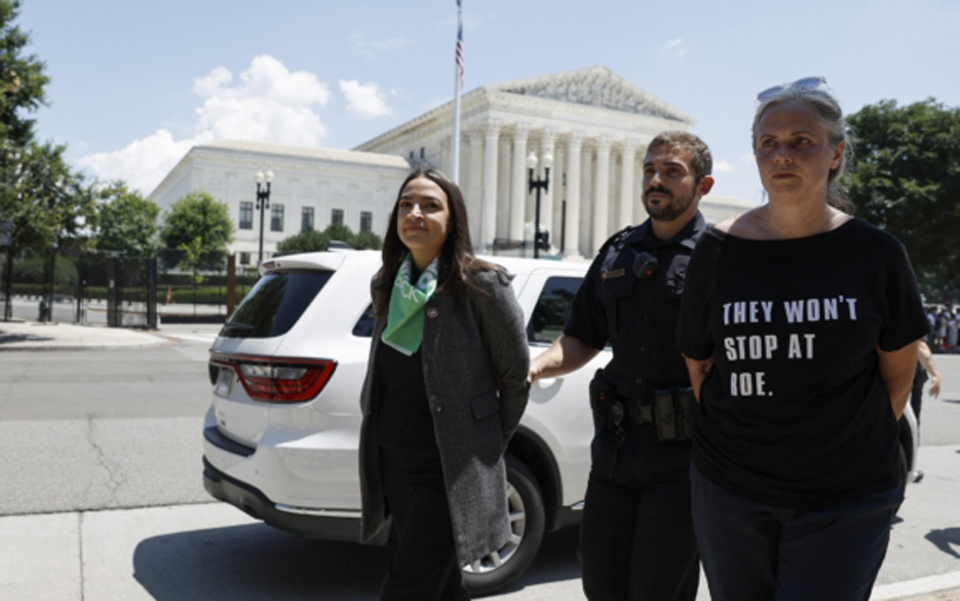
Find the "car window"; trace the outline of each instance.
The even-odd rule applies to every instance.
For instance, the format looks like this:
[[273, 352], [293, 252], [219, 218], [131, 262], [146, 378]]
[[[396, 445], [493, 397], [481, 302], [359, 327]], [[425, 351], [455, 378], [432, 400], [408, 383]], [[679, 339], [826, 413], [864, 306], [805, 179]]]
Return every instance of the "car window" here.
[[368, 305], [368, 306], [355, 325], [352, 332], [354, 336], [361, 337], [372, 337], [375, 321], [374, 313], [372, 304]]
[[546, 280], [527, 327], [528, 341], [533, 344], [545, 346], [551, 344], [559, 337], [563, 330], [573, 300], [582, 282], [582, 277], [551, 277]]
[[263, 338], [283, 335], [289, 331], [330, 278], [333, 272], [329, 271], [305, 270], [303, 271], [272, 272], [263, 276], [243, 300], [221, 330], [220, 336], [232, 338]]

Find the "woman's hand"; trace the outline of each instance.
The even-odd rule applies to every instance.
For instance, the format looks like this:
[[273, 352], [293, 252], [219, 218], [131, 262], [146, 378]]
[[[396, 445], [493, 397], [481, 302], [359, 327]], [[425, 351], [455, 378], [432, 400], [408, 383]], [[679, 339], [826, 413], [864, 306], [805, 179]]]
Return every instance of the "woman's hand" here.
[[695, 360], [684, 356], [691, 381], [691, 385], [697, 401], [700, 402], [700, 393], [702, 385], [706, 377], [712, 368], [713, 364], [713, 359], [709, 358], [705, 360]]

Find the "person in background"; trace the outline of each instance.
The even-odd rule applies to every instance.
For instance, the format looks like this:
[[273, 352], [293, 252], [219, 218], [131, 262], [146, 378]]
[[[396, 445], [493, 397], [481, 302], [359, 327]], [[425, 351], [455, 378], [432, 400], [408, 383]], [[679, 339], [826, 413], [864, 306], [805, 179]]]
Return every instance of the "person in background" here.
[[459, 568], [505, 546], [510, 536], [504, 451], [520, 420], [528, 398], [527, 376], [529, 360], [523, 316], [504, 268], [474, 257], [468, 226], [466, 208], [459, 188], [438, 170], [420, 169], [405, 179], [392, 212], [382, 248], [383, 265], [374, 278], [372, 288], [376, 321], [361, 399], [360, 470], [362, 505], [362, 541], [370, 542], [392, 516], [394, 549], [379, 599], [420, 601], [469, 599]]
[[946, 337], [945, 350], [949, 353], [957, 353], [958, 331], [960, 327], [960, 316], [952, 306], [948, 305], [945, 315], [946, 323]]
[[678, 331], [679, 348], [685, 356], [700, 404], [695, 422], [691, 474], [694, 524], [712, 601], [769, 601], [773, 599], [820, 599], [867, 601], [888, 545], [891, 522], [902, 500], [898, 419], [908, 401], [917, 359], [917, 342], [928, 330], [916, 280], [903, 246], [894, 237], [836, 208], [845, 202], [838, 186], [850, 153], [845, 122], [838, 102], [822, 88], [823, 78], [810, 78], [761, 92], [753, 126], [753, 150], [769, 203], [707, 230], [690, 260]]

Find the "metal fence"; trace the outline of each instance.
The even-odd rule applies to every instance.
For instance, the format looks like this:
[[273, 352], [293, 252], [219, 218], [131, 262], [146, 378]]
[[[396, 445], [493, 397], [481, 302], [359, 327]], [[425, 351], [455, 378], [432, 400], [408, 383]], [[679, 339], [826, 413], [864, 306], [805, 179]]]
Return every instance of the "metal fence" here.
[[[254, 268], [234, 270], [234, 258], [224, 253], [206, 253], [194, 262], [187, 261], [182, 251], [164, 250], [155, 257], [127, 257], [109, 253], [44, 256], [31, 255], [13, 258], [11, 271], [5, 255], [0, 255], [0, 316], [5, 318], [107, 325], [115, 327], [157, 327], [161, 322], [194, 321], [222, 322], [230, 311], [255, 284], [259, 276]], [[9, 275], [11, 295], [8, 303], [5, 294]]]

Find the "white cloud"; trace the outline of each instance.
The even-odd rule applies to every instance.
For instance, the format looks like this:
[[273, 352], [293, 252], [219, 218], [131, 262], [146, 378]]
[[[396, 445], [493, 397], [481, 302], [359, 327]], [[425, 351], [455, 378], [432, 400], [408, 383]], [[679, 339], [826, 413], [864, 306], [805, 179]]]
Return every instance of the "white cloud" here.
[[193, 138], [179, 141], [175, 141], [171, 133], [164, 128], [151, 135], [133, 142], [119, 151], [86, 155], [78, 161], [80, 167], [90, 170], [99, 178], [106, 181], [124, 179], [133, 189], [140, 189], [144, 194], [149, 193], [197, 141]]
[[359, 31], [355, 31], [349, 38], [352, 50], [357, 54], [369, 60], [373, 60], [377, 58], [377, 54], [401, 48], [409, 44], [410, 40], [398, 37], [379, 40], [367, 40], [364, 34]]
[[755, 157], [753, 153], [745, 153], [740, 156], [740, 162], [746, 165], [755, 165]]
[[162, 129], [117, 151], [87, 155], [78, 161], [81, 167], [88, 169], [103, 180], [124, 179], [134, 188], [148, 194], [193, 145], [221, 139], [242, 139], [298, 145], [317, 146], [327, 133], [317, 110], [329, 102], [330, 90], [314, 74], [302, 71], [292, 73], [279, 61], [267, 55], [254, 57], [249, 68], [240, 74], [237, 82], [225, 66], [216, 67], [207, 74], [194, 80], [193, 91], [205, 100], [196, 110], [197, 120], [192, 127], [193, 135], [177, 141], [168, 129]]
[[660, 45], [660, 50], [665, 52], [674, 54], [678, 58], [683, 58], [686, 52], [685, 42], [683, 38], [677, 38], [661, 46]]
[[736, 171], [736, 169], [729, 161], [723, 160], [718, 161], [714, 162], [713, 171], [719, 173], [731, 173]]
[[356, 80], [339, 80], [340, 88], [347, 100], [347, 109], [365, 119], [371, 119], [385, 115], [389, 115], [392, 111], [386, 101], [386, 95], [380, 91], [377, 85], [373, 82], [362, 85]]

